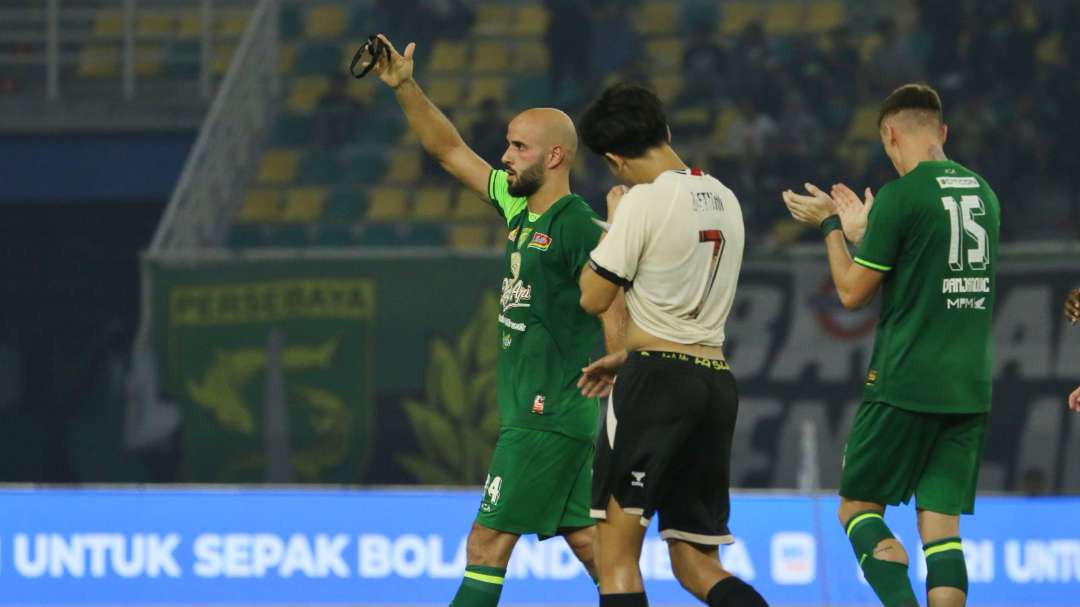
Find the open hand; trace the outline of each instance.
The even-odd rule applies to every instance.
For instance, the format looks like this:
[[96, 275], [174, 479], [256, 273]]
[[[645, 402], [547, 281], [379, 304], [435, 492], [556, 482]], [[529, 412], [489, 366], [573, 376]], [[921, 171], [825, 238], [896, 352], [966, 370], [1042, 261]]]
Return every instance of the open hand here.
[[836, 210], [841, 222], [844, 234], [848, 241], [855, 245], [861, 243], [866, 231], [868, 216], [874, 202], [874, 195], [869, 187], [865, 189], [865, 203], [859, 199], [858, 195], [843, 183], [832, 186], [831, 196], [836, 205]]
[[610, 394], [616, 374], [626, 360], [628, 354], [624, 349], [598, 359], [582, 369], [582, 375], [577, 384], [583, 395], [587, 397], [603, 397]]
[[1068, 400], [1069, 408], [1074, 411], [1080, 412], [1080, 386], [1071, 393]]
[[789, 189], [782, 193], [783, 200], [792, 218], [799, 222], [815, 228], [819, 227], [825, 219], [836, 213], [836, 205], [832, 198], [826, 193], [810, 183], [804, 183], [808, 195], [798, 194]]
[[404, 55], [399, 54], [397, 50], [385, 35], [377, 34], [389, 50], [389, 59], [382, 53], [376, 59], [376, 64], [373, 69], [382, 81], [392, 88], [396, 89], [404, 83], [412, 79], [414, 63], [413, 56], [416, 46], [415, 42], [411, 42], [406, 46]]
[[607, 217], [609, 222], [613, 221], [617, 207], [622, 198], [630, 189], [624, 185], [616, 185], [610, 189], [606, 196], [607, 210]]

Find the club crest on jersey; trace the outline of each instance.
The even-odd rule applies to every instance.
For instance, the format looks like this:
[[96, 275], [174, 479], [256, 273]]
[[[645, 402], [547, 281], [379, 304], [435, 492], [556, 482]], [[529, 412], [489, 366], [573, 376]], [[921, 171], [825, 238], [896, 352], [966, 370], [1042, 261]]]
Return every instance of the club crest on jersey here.
[[[521, 248], [524, 243], [528, 241], [529, 236], [533, 233], [533, 228], [529, 227], [522, 228], [515, 228], [508, 233], [508, 240], [512, 242], [516, 242], [518, 248]], [[520, 240], [519, 237], [519, 231], [520, 233]]]
[[535, 396], [532, 406], [531, 412], [535, 414], [541, 415], [544, 413], [545, 397], [539, 394]]
[[542, 251], [546, 251], [550, 247], [552, 240], [550, 236], [540, 232], [533, 233], [533, 237], [527, 247]]
[[509, 349], [512, 343], [512, 334], [503, 332], [501, 341], [503, 349]]
[[878, 374], [877, 370], [873, 369], [869, 370], [866, 382], [867, 385], [872, 385], [876, 383], [877, 378]]

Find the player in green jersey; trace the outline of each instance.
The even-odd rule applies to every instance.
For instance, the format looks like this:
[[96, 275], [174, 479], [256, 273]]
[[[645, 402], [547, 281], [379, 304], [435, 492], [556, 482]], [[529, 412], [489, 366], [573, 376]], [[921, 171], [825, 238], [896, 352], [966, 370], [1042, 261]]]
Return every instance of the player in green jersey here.
[[[782, 196], [793, 218], [823, 230], [831, 273], [842, 304], [849, 309], [863, 308], [881, 288], [882, 306], [862, 404], [854, 420], [845, 449], [839, 515], [869, 583], [886, 606], [918, 605], [908, 575], [908, 555], [887, 527], [882, 516], [886, 506], [906, 503], [914, 493], [920, 534], [926, 559], [928, 602], [933, 607], [964, 605], [967, 596], [967, 576], [959, 529], [959, 515], [973, 513], [977, 474], [991, 400], [991, 327], [999, 230], [999, 199], [982, 177], [944, 156], [946, 132], [939, 95], [929, 86], [912, 84], [899, 87], [884, 102], [878, 119], [882, 143], [900, 177], [882, 187], [875, 199], [867, 188], [865, 204], [845, 185], [834, 186], [830, 195], [807, 183], [808, 196], [786, 191]], [[845, 237], [858, 247], [854, 258], [850, 255]]]
[[[551, 108], [529, 109], [511, 120], [507, 132], [508, 147], [502, 158], [506, 170], [495, 170], [467, 146], [454, 126], [424, 94], [412, 76], [415, 44], [410, 43], [402, 56], [384, 36], [380, 36], [390, 49], [389, 56], [380, 56], [374, 70], [392, 90], [420, 144], [451, 174], [490, 203], [507, 223], [500, 315], [491, 322], [498, 322], [497, 396], [501, 425], [480, 508], [467, 540], [467, 568], [461, 585], [451, 604], [457, 607], [489, 607], [497, 605], [509, 557], [520, 535], [534, 533], [542, 539], [561, 534], [594, 579], [593, 550], [595, 527], [589, 513], [593, 451], [599, 424], [598, 400], [580, 395], [576, 383], [602, 333], [601, 323], [580, 309], [578, 277], [602, 233], [594, 213], [583, 199], [570, 193], [569, 174], [577, 149], [577, 134], [567, 114]], [[620, 317], [609, 316], [612, 340], [620, 324]]]

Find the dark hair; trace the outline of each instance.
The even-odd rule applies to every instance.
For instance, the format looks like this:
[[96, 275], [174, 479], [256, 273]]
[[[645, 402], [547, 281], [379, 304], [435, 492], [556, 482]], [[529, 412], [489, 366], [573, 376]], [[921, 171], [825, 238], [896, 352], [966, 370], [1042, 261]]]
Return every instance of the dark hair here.
[[925, 84], [906, 84], [894, 90], [883, 102], [878, 118], [879, 129], [884, 120], [896, 113], [906, 110], [914, 110], [932, 115], [939, 125], [944, 123], [943, 116], [942, 103], [938, 94], [933, 88]]
[[661, 102], [655, 93], [641, 85], [630, 83], [618, 83], [607, 88], [587, 109], [580, 121], [580, 132], [583, 141], [592, 151], [600, 155], [611, 153], [630, 158], [642, 157], [647, 150], [668, 141], [668, 127]]

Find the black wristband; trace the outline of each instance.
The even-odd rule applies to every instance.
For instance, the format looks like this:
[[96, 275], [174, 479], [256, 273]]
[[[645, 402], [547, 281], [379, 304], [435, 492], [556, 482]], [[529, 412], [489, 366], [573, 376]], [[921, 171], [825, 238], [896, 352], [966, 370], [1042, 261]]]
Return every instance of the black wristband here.
[[823, 220], [819, 226], [823, 236], [827, 237], [833, 230], [842, 230], [842, 225], [839, 216], [834, 214]]

